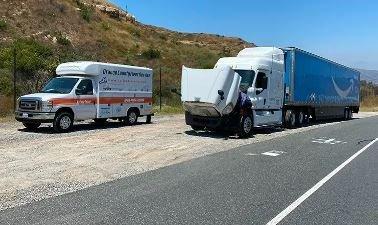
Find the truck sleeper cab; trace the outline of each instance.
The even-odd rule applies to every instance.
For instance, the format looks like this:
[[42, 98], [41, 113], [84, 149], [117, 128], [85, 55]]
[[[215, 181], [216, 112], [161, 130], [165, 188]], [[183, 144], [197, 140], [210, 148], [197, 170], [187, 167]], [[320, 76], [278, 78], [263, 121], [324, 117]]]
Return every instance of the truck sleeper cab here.
[[138, 117], [147, 116], [146, 122], [151, 122], [152, 110], [152, 69], [121, 65], [93, 62], [74, 62], [60, 65], [57, 69], [57, 73], [58, 77], [51, 79], [39, 93], [22, 96], [18, 99], [18, 106], [15, 114], [16, 120], [22, 122], [27, 129], [36, 129], [43, 123], [52, 123], [55, 131], [60, 132], [67, 132], [73, 127], [73, 121], [94, 120], [96, 124], [104, 124], [107, 119], [113, 119], [118, 120], [126, 124], [133, 125], [137, 123]]

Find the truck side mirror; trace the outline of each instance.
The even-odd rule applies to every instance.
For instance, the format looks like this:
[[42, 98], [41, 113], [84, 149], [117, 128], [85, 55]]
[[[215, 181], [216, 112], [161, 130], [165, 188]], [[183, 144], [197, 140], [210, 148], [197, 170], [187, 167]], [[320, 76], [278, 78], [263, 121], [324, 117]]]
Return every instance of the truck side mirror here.
[[264, 89], [262, 88], [257, 88], [255, 89], [256, 91], [256, 95], [258, 95], [262, 93]]
[[218, 90], [218, 95], [222, 96], [221, 97], [221, 100], [224, 100], [224, 91], [222, 90]]

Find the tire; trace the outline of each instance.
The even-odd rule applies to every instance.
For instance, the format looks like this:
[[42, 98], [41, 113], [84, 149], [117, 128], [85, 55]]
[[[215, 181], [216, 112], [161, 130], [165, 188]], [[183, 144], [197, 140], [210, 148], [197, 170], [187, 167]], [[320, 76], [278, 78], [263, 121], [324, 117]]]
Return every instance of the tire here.
[[152, 118], [151, 114], [150, 116], [149, 114], [146, 118], [146, 122], [147, 124], [151, 124]]
[[287, 110], [285, 114], [285, 127], [290, 128], [295, 128], [296, 122], [296, 116], [293, 110]]
[[304, 113], [302, 112], [304, 111], [297, 111], [295, 114], [295, 123], [297, 127], [302, 127], [304, 123], [305, 117]]
[[124, 121], [126, 125], [128, 125], [132, 126], [137, 124], [139, 115], [137, 111], [135, 110], [129, 110], [125, 119], [125, 121]]
[[347, 120], [349, 119], [349, 109], [346, 108], [344, 111], [344, 118], [342, 119]]
[[104, 126], [107, 121], [107, 119], [103, 118], [96, 118], [98, 119], [94, 119], [94, 122], [96, 126]]
[[42, 123], [34, 122], [23, 122], [23, 124], [27, 130], [36, 130], [41, 124]]
[[352, 120], [353, 118], [353, 112], [350, 108], [350, 113], [348, 118], [350, 119], [348, 120]]
[[242, 116], [240, 120], [239, 126], [239, 130], [238, 134], [240, 138], [246, 138], [251, 136], [252, 135], [253, 125], [253, 118], [249, 115], [245, 115], [247, 116]]
[[191, 128], [195, 131], [200, 131], [205, 129], [205, 127], [200, 126], [196, 126], [192, 125]]
[[57, 114], [55, 118], [53, 123], [53, 127], [56, 132], [62, 133], [67, 132], [71, 130], [73, 125], [73, 115], [70, 113], [66, 112], [62, 112], [58, 114]]

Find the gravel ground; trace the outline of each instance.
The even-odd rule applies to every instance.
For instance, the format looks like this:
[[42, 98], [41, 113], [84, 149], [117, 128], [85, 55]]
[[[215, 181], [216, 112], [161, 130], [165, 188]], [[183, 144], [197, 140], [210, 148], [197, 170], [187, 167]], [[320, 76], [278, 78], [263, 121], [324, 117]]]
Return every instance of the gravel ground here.
[[[141, 173], [206, 155], [229, 150], [240, 146], [268, 140], [278, 137], [331, 125], [340, 122], [332, 122], [312, 125], [307, 127], [292, 130], [268, 129], [259, 131], [250, 139], [240, 139], [218, 135], [207, 132], [198, 132], [191, 131], [190, 127], [186, 126], [182, 114], [174, 116], [163, 116], [154, 118], [153, 124], [141, 124], [131, 127], [125, 127], [116, 122], [110, 123], [103, 128], [99, 128], [90, 123], [82, 123], [75, 125], [73, 132], [65, 134], [54, 134], [51, 127], [42, 127], [35, 132], [25, 131], [20, 123], [12, 122], [0, 123], [0, 210], [71, 192], [124, 177]], [[378, 115], [378, 113], [360, 113], [354, 117], [361, 118]]]

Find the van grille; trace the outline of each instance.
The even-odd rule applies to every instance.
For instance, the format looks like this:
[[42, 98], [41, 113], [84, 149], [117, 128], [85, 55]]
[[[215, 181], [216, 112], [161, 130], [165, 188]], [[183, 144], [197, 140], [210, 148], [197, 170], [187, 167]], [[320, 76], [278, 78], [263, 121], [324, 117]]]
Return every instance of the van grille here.
[[32, 111], [36, 111], [40, 109], [40, 106], [41, 104], [39, 100], [21, 100], [19, 104], [19, 109], [21, 110]]

